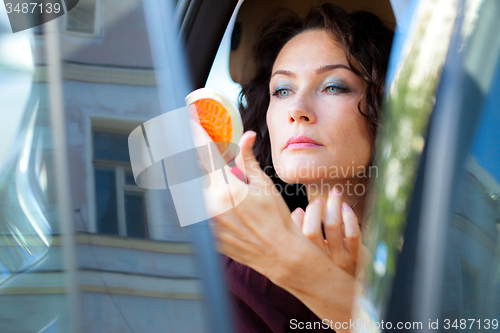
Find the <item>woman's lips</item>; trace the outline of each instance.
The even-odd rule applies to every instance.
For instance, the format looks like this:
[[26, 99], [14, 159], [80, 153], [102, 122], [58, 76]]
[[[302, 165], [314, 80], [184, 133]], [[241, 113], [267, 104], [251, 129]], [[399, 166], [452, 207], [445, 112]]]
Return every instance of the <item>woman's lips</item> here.
[[305, 136], [293, 136], [288, 139], [288, 140], [285, 145], [284, 149], [311, 148], [323, 146], [321, 144], [312, 139]]
[[320, 145], [310, 143], [306, 143], [304, 142], [302, 143], [293, 143], [288, 145], [285, 149], [300, 148], [307, 148], [316, 147], [320, 147]]

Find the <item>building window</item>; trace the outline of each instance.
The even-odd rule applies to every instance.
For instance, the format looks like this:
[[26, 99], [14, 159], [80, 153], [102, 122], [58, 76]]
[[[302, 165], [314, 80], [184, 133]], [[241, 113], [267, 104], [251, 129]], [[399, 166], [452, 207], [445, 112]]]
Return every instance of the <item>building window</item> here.
[[89, 34], [93, 35], [96, 34], [96, 4], [97, 0], [80, 0], [77, 5], [66, 14], [66, 31], [81, 34]]
[[146, 196], [144, 190], [136, 186], [130, 164], [130, 160], [128, 152], [128, 135], [119, 133], [99, 131], [93, 131], [93, 162], [95, 186], [96, 214], [97, 233], [144, 238], [148, 238]]

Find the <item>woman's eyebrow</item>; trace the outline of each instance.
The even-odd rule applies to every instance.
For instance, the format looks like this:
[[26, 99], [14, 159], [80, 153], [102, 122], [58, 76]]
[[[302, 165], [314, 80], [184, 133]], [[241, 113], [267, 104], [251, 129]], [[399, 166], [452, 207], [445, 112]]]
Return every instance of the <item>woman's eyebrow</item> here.
[[321, 74], [331, 70], [339, 68], [343, 68], [348, 70], [352, 72], [352, 69], [349, 67], [345, 65], [341, 64], [336, 64], [332, 65], [329, 65], [323, 66], [317, 69], [316, 70], [316, 74]]
[[276, 75], [280, 74], [292, 77], [296, 77], [295, 73], [292, 72], [287, 70], [278, 70], [273, 73], [272, 72], [271, 78]]
[[[341, 64], [332, 64], [334, 65], [329, 65], [323, 66], [315, 70], [317, 75], [339, 68], [343, 68], [348, 70], [352, 72], [351, 68], [345, 65]], [[296, 74], [290, 71], [286, 70], [278, 70], [274, 72], [273, 72], [271, 76], [271, 78], [279, 74], [292, 77], [295, 78]]]

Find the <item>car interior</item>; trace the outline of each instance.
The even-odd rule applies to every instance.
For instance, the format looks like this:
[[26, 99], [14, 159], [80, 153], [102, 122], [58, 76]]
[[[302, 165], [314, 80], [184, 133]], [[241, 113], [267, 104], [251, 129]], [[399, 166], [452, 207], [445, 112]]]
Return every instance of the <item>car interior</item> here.
[[[12, 33], [7, 13], [0, 7], [0, 97], [6, 121], [0, 122], [0, 332], [93, 332], [234, 332], [230, 302], [219, 258], [207, 221], [180, 227], [175, 191], [139, 188], [131, 168], [128, 135], [138, 127], [146, 134], [147, 122], [167, 112], [184, 107], [187, 93], [212, 84], [223, 92], [226, 88], [210, 78], [227, 77], [233, 87], [246, 82], [252, 74], [251, 50], [263, 21], [277, 8], [285, 6], [303, 16], [311, 6], [331, 1], [349, 11], [366, 10], [375, 13], [395, 32], [382, 119], [384, 133], [376, 144], [379, 170], [371, 196], [374, 212], [367, 217], [366, 243], [371, 255], [362, 287], [356, 300], [362, 316], [372, 322], [411, 323], [397, 328], [401, 331], [464, 331], [482, 332], [497, 329], [500, 316], [500, 144], [499, 140], [500, 38], [500, 5], [497, 0], [451, 1], [413, 0], [402, 3], [388, 0], [244, 0], [147, 0], [83, 0], [64, 15], [28, 30]], [[169, 149], [192, 139], [187, 118], [179, 118], [177, 137], [160, 137]], [[193, 207], [203, 207], [200, 185], [189, 185]], [[162, 171], [164, 186], [169, 187], [166, 166], [150, 156]], [[302, 206], [308, 202], [286, 198], [289, 207]], [[392, 329], [374, 327], [375, 333]]]

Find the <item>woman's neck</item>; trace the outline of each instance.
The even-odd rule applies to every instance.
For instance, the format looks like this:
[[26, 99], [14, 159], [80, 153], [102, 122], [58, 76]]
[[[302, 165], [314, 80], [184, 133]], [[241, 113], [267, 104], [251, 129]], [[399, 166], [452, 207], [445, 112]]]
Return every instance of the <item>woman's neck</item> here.
[[305, 184], [307, 190], [308, 202], [311, 202], [319, 198], [325, 203], [327, 202], [329, 192], [335, 187], [342, 193], [342, 201], [345, 202], [352, 207], [360, 222], [363, 216], [364, 199], [371, 185], [369, 178], [349, 178], [351, 179], [327, 180], [322, 179], [319, 183], [313, 183]]

